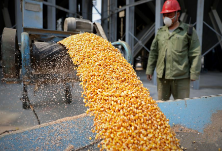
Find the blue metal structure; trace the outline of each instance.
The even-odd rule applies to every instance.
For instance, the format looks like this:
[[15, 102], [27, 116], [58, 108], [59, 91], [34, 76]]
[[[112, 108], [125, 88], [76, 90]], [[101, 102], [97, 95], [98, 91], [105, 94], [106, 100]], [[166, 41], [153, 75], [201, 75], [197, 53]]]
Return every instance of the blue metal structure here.
[[127, 45], [129, 44], [123, 41], [116, 41], [118, 42], [113, 42], [112, 45], [117, 47], [118, 46], [122, 46], [124, 48], [124, 52], [122, 52], [124, 56], [124, 59], [125, 57], [127, 61], [131, 64], [132, 64], [132, 53], [129, 45]]
[[[85, 114], [84, 114], [77, 116], [63, 119], [53, 122], [44, 124], [22, 131], [14, 133], [9, 135], [5, 135], [0, 138], [0, 150], [6, 150], [4, 151], [11, 150], [65, 150], [69, 145], [73, 145], [75, 150], [89, 145], [94, 143], [95, 139], [95, 133], [92, 133], [91, 128], [92, 130], [93, 124], [93, 117], [90, 117]], [[90, 136], [92, 139], [91, 141], [89, 138]]]
[[42, 29], [43, 27], [43, 3], [41, 2], [30, 0], [23, 0], [22, 2], [22, 6], [23, 14], [22, 12], [23, 22], [23, 27], [34, 28], [38, 28]]
[[29, 38], [29, 34], [27, 32], [23, 32], [21, 35], [21, 50], [22, 66], [22, 75], [23, 83], [27, 83], [27, 85], [30, 81], [30, 76], [31, 66], [30, 53]]
[[[97, 134], [90, 132], [93, 127], [93, 117], [88, 116], [85, 114], [76, 116], [62, 119], [49, 123], [43, 124], [26, 130], [15, 132], [10, 133], [12, 134], [7, 134], [0, 136], [0, 150], [15, 150], [19, 148], [21, 150], [33, 150], [37, 149], [44, 150], [62, 150], [66, 149], [69, 145], [73, 145], [75, 150], [85, 147], [89, 146], [94, 143], [96, 143], [95, 136]], [[169, 120], [171, 126], [180, 125], [190, 129], [198, 131], [199, 133], [203, 133], [205, 128], [212, 123], [212, 115], [222, 110], [222, 93], [221, 95], [182, 100], [171, 101], [157, 102], [161, 110], [166, 116]], [[90, 136], [93, 139], [89, 139]]]
[[[71, 103], [71, 94], [69, 85], [70, 81], [75, 81], [79, 79], [74, 75], [75, 71], [73, 71], [74, 66], [69, 56], [67, 57], [66, 49], [58, 44], [55, 44], [59, 41], [71, 35], [78, 34], [82, 32], [93, 32], [93, 26], [96, 30], [97, 34], [104, 38], [105, 36], [102, 28], [100, 24], [95, 23], [94, 26], [90, 21], [81, 19], [69, 18], [70, 21], [67, 20], [67, 24], [64, 23], [64, 30], [66, 26], [73, 30], [62, 31], [41, 29], [43, 28], [43, 2], [39, 1], [27, 0], [22, 0], [23, 26], [23, 31], [21, 34], [21, 58], [17, 57], [15, 50], [20, 51], [15, 48], [18, 44], [15, 41], [17, 35], [15, 30], [11, 29], [5, 29], [3, 37], [3, 45], [4, 52], [2, 56], [3, 58], [4, 71], [4, 76], [3, 80], [7, 83], [22, 83], [23, 87], [23, 90], [21, 99], [23, 103], [23, 108], [25, 109], [29, 108], [30, 103], [28, 98], [27, 85], [34, 84], [38, 87], [38, 85], [45, 84], [49, 83], [49, 81], [52, 83], [58, 81], [62, 82], [65, 87], [65, 93], [66, 103]], [[127, 60], [131, 63], [131, 51], [127, 43], [122, 41], [113, 43], [117, 48], [119, 45], [123, 46], [123, 52]], [[19, 74], [20, 67], [18, 62], [21, 62], [22, 67], [21, 68], [21, 77]], [[55, 64], [57, 62], [64, 62], [65, 61], [63, 66]], [[8, 47], [7, 45], [13, 43], [15, 46], [12, 48]], [[12, 33], [15, 37], [11, 39]], [[43, 48], [47, 46], [47, 51]], [[9, 58], [11, 59], [10, 63], [8, 62]], [[57, 77], [61, 77], [60, 81]], [[61, 59], [65, 59], [63, 61]], [[18, 65], [14, 65], [17, 63]], [[64, 73], [66, 74], [64, 77]], [[68, 73], [66, 72], [71, 71]]]

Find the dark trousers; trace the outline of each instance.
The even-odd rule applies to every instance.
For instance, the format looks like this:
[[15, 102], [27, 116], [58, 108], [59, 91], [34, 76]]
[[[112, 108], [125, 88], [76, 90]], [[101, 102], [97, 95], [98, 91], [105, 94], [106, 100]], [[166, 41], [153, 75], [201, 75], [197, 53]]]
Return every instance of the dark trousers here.
[[171, 94], [172, 94], [174, 99], [180, 99], [189, 98], [190, 92], [190, 78], [182, 79], [173, 79], [157, 78], [157, 86], [158, 96], [158, 100], [163, 100], [165, 101], [170, 99]]

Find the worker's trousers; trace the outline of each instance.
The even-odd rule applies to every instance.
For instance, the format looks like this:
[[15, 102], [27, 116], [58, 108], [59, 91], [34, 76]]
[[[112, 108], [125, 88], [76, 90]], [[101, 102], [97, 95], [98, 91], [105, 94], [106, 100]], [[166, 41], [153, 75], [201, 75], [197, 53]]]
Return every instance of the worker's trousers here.
[[165, 101], [170, 99], [171, 94], [172, 94], [174, 99], [180, 99], [189, 98], [190, 92], [190, 78], [182, 79], [173, 79], [157, 78], [157, 86], [158, 96], [158, 100], [163, 100]]

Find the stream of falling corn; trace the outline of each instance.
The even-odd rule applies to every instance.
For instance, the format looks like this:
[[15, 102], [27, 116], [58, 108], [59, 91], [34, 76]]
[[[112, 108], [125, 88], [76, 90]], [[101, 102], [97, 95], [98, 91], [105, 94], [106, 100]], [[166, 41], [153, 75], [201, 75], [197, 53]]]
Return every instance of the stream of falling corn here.
[[101, 144], [98, 145], [101, 149], [112, 150], [181, 150], [179, 146], [179, 140], [175, 137], [175, 133], [171, 131], [169, 121], [161, 111], [156, 102], [150, 95], [148, 89], [144, 87], [130, 63], [129, 64], [119, 51], [109, 42], [101, 37], [91, 33], [85, 33], [81, 34], [73, 35], [62, 40], [59, 43], [65, 46], [74, 64], [78, 66], [77, 70], [77, 74], [80, 78], [83, 89], [83, 93], [85, 105], [89, 107], [86, 112], [92, 114], [94, 117], [94, 127], [92, 131], [97, 133], [96, 139], [102, 139]]

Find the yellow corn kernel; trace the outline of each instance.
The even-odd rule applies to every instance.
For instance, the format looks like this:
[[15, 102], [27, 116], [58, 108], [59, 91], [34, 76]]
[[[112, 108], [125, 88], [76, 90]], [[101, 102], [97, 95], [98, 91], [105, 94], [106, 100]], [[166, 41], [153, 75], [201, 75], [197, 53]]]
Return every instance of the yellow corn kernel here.
[[[80, 78], [83, 91], [82, 95], [84, 98], [85, 105], [88, 106], [87, 113], [94, 115], [94, 127], [92, 131], [97, 133], [95, 139], [102, 139], [101, 144], [97, 145], [102, 149], [111, 150], [181, 150], [179, 146], [179, 140], [175, 138], [175, 133], [172, 133], [170, 129], [169, 121], [162, 112], [150, 95], [149, 90], [145, 88], [140, 80], [137, 76], [132, 66], [127, 62], [119, 51], [119, 50], [112, 46], [112, 44], [106, 40], [94, 34], [88, 33], [73, 35], [58, 42], [66, 47], [74, 65], [76, 65], [77, 74]], [[90, 141], [93, 137], [89, 137]]]

